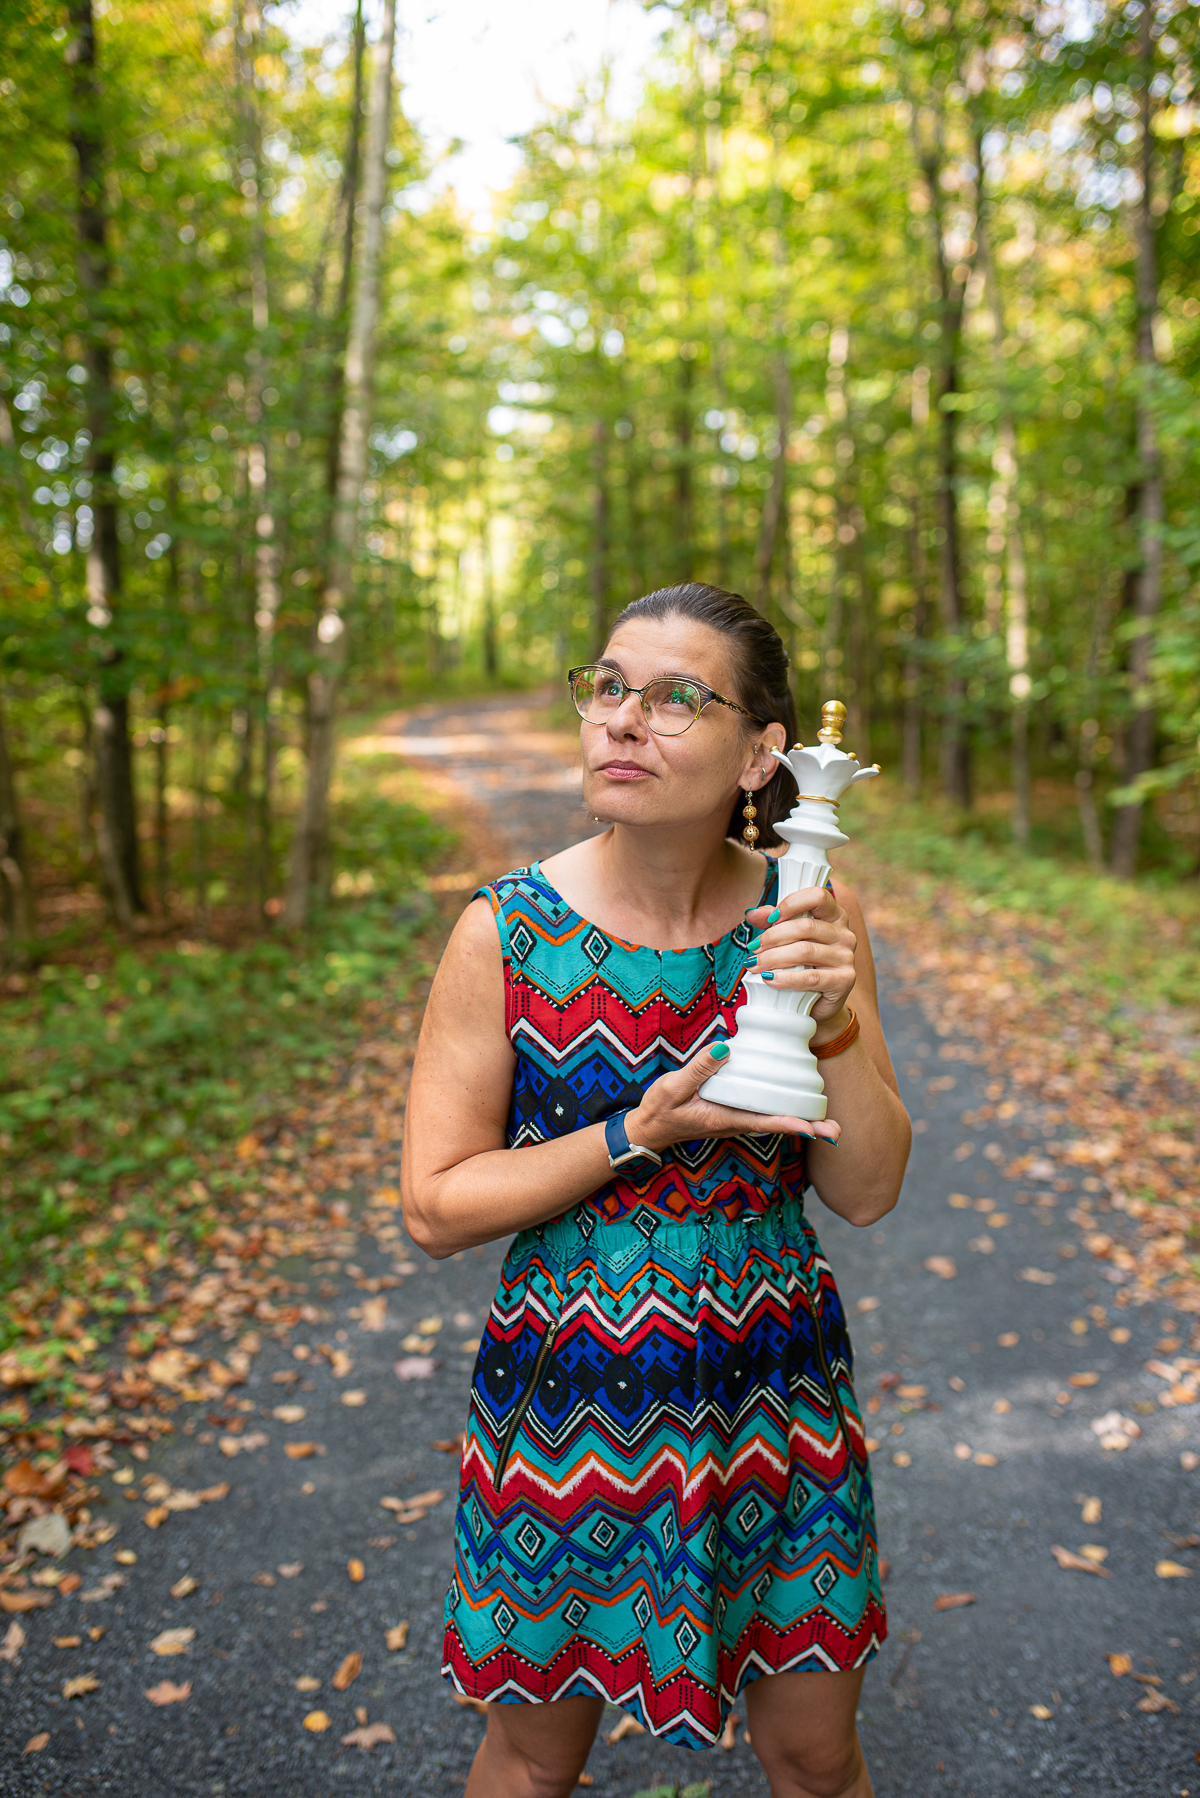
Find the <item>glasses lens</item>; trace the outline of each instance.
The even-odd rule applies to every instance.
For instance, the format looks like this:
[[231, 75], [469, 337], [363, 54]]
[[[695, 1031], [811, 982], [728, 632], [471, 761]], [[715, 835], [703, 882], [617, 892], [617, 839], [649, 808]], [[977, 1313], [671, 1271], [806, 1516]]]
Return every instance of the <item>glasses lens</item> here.
[[647, 723], [656, 734], [663, 735], [681, 734], [695, 721], [701, 706], [701, 690], [690, 682], [665, 678], [649, 683], [644, 694], [643, 705]]
[[621, 703], [625, 692], [624, 684], [616, 673], [596, 667], [589, 667], [580, 670], [574, 677], [572, 689], [575, 706], [581, 717], [589, 721], [601, 721], [615, 711]]

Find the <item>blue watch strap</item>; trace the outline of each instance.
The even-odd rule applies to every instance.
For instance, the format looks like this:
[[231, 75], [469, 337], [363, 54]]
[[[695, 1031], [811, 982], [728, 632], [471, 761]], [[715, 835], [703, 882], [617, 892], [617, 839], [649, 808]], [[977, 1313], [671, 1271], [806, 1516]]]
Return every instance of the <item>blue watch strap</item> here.
[[661, 1168], [663, 1158], [655, 1152], [644, 1147], [630, 1142], [625, 1123], [626, 1111], [606, 1120], [605, 1134], [610, 1166], [616, 1169], [642, 1164]]

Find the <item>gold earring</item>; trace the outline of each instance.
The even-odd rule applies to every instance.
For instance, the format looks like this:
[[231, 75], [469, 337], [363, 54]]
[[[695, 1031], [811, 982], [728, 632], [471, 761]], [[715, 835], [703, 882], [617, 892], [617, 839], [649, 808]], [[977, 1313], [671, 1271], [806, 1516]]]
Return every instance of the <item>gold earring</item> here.
[[754, 822], [757, 815], [757, 810], [753, 802], [753, 789], [744, 789], [746, 803], [743, 808], [743, 816], [747, 821], [743, 828], [742, 835], [744, 840], [749, 846], [753, 846], [759, 835], [759, 831]]

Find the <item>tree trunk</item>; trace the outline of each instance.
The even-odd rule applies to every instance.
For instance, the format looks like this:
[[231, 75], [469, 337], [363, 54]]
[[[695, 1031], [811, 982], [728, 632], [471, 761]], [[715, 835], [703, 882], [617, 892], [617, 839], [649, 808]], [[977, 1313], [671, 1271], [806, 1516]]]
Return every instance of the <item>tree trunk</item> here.
[[[339, 204], [342, 216], [342, 251], [333, 326], [340, 342], [345, 333], [350, 301], [357, 221], [356, 213], [361, 175], [361, 152], [365, 42], [365, 27], [362, 0], [357, 0], [353, 29], [354, 77], [352, 104], [348, 124]], [[328, 432], [327, 440], [326, 486], [331, 507], [336, 504], [341, 420], [345, 372], [343, 355], [333, 355], [329, 367], [327, 393]]]
[[129, 675], [117, 617], [122, 588], [113, 446], [114, 401], [105, 299], [110, 273], [104, 200], [104, 152], [99, 113], [100, 99], [92, 0], [70, 0], [69, 11], [73, 35], [66, 55], [71, 69], [71, 141], [77, 164], [77, 262], [83, 314], [79, 329], [84, 342], [89, 473], [92, 481], [93, 539], [87, 555], [88, 622], [100, 637], [98, 693], [93, 715], [97, 789], [102, 817], [99, 846], [103, 878], [117, 921], [128, 929], [143, 910], [129, 718]]
[[591, 559], [590, 574], [592, 655], [599, 658], [608, 640], [610, 583], [609, 579], [610, 535], [607, 460], [607, 432], [603, 420], [595, 420], [592, 429], [592, 453], [593, 501]]
[[293, 839], [285, 918], [293, 927], [307, 922], [314, 893], [324, 894], [329, 884], [328, 805], [334, 758], [336, 697], [346, 658], [346, 630], [343, 613], [351, 596], [361, 491], [366, 478], [374, 369], [375, 333], [379, 307], [381, 254], [391, 116], [396, 15], [396, 0], [385, 0], [373, 82], [365, 176], [366, 215], [358, 280], [345, 357], [345, 394], [339, 437], [337, 496], [332, 515], [322, 612], [316, 629], [315, 663], [308, 681], [309, 750], [306, 788]]
[[36, 927], [33, 893], [18, 806], [15, 777], [9, 746], [3, 703], [0, 698], [0, 892], [5, 938], [3, 958], [8, 965], [27, 968], [33, 962]]
[[[1160, 608], [1162, 595], [1162, 529], [1164, 514], [1163, 484], [1157, 434], [1155, 381], [1158, 368], [1153, 326], [1158, 309], [1157, 243], [1154, 210], [1154, 150], [1152, 82], [1153, 70], [1152, 9], [1144, 5], [1139, 28], [1142, 83], [1139, 97], [1140, 111], [1141, 192], [1136, 211], [1136, 355], [1138, 379], [1137, 442], [1140, 470], [1138, 517], [1139, 563], [1134, 605], [1136, 632], [1130, 645], [1129, 678], [1133, 711], [1126, 734], [1124, 784], [1131, 784], [1150, 769], [1154, 761], [1157, 720], [1149, 685], [1153, 622]], [[1117, 877], [1129, 879], [1136, 875], [1143, 804], [1139, 801], [1117, 808], [1111, 839], [1111, 867]]]
[[675, 557], [677, 566], [672, 578], [673, 582], [690, 582], [693, 578], [694, 556], [693, 527], [692, 412], [694, 377], [694, 363], [690, 356], [680, 356], [680, 385], [676, 408], [675, 523]]
[[917, 647], [925, 638], [928, 608], [925, 551], [920, 536], [919, 495], [913, 494], [913, 518], [910, 528], [910, 550], [915, 598], [910, 650], [905, 659], [903, 674], [904, 711], [903, 718], [903, 783], [906, 791], [913, 799], [919, 795], [922, 779], [922, 664]]
[[[962, 585], [958, 493], [958, 414], [953, 402], [957, 395], [965, 282], [949, 264], [946, 252], [941, 184], [941, 119], [936, 113], [933, 143], [921, 142], [918, 107], [913, 108], [914, 148], [925, 180], [930, 215], [930, 239], [940, 327], [935, 395], [938, 412], [936, 519], [941, 533], [939, 547], [939, 597], [943, 631], [952, 645], [961, 640], [965, 621], [965, 603]], [[943, 790], [952, 801], [966, 809], [971, 801], [970, 741], [966, 717], [966, 681], [952, 649], [945, 689], [940, 761]]]
[[774, 378], [776, 409], [777, 445], [772, 467], [771, 484], [765, 497], [756, 552], [755, 604], [760, 612], [766, 614], [770, 602], [771, 573], [787, 501], [787, 451], [791, 431], [792, 399], [790, 372], [785, 348], [782, 341], [775, 361]]
[[[999, 423], [993, 462], [995, 476], [989, 496], [987, 625], [998, 632], [1003, 617], [1010, 700], [1012, 828], [1015, 843], [1024, 850], [1029, 842], [1029, 703], [1031, 683], [1028, 671], [1028, 579], [1020, 521], [1016, 427], [1011, 411], [1005, 404]], [[990, 208], [985, 179], [984, 130], [978, 111], [974, 121], [974, 150], [977, 173], [976, 244], [990, 294], [997, 387], [1003, 391], [1003, 350], [1006, 334], [1003, 302], [990, 234]]]
[[491, 520], [485, 512], [483, 519], [481, 534], [482, 573], [483, 585], [483, 619], [482, 642], [484, 670], [489, 680], [495, 680], [499, 673], [499, 664]]

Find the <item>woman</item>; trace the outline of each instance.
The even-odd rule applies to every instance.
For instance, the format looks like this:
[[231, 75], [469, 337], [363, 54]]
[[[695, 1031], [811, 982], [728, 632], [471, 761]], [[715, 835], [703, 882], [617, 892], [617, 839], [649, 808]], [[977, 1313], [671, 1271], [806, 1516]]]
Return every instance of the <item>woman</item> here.
[[[467, 1798], [556, 1798], [573, 1790], [609, 1698], [672, 1742], [708, 1747], [744, 1688], [753, 1743], [776, 1798], [870, 1798], [854, 1717], [864, 1669], [885, 1634], [869, 1476], [842, 1306], [801, 1201], [808, 1184], [836, 1214], [865, 1227], [896, 1204], [911, 1137], [879, 1023], [872, 958], [858, 901], [839, 882], [776, 901], [777, 865], [750, 845], [794, 804], [794, 786], [769, 753], [797, 736], [784, 650], [773, 628], [738, 596], [691, 584], [638, 599], [619, 618], [599, 663], [570, 676], [581, 725], [584, 802], [609, 830], [480, 890], [453, 932], [430, 996], [408, 1102], [403, 1181], [405, 1220], [415, 1241], [435, 1258], [515, 1232], [478, 1360], [464, 1447], [453, 1582], [446, 1602], [446, 1675], [460, 1692], [489, 1701], [488, 1726], [467, 1786]], [[708, 1103], [698, 1091], [727, 1053], [747, 964], [786, 987], [818, 993], [815, 1030], [833, 1123], [751, 1114]]]

